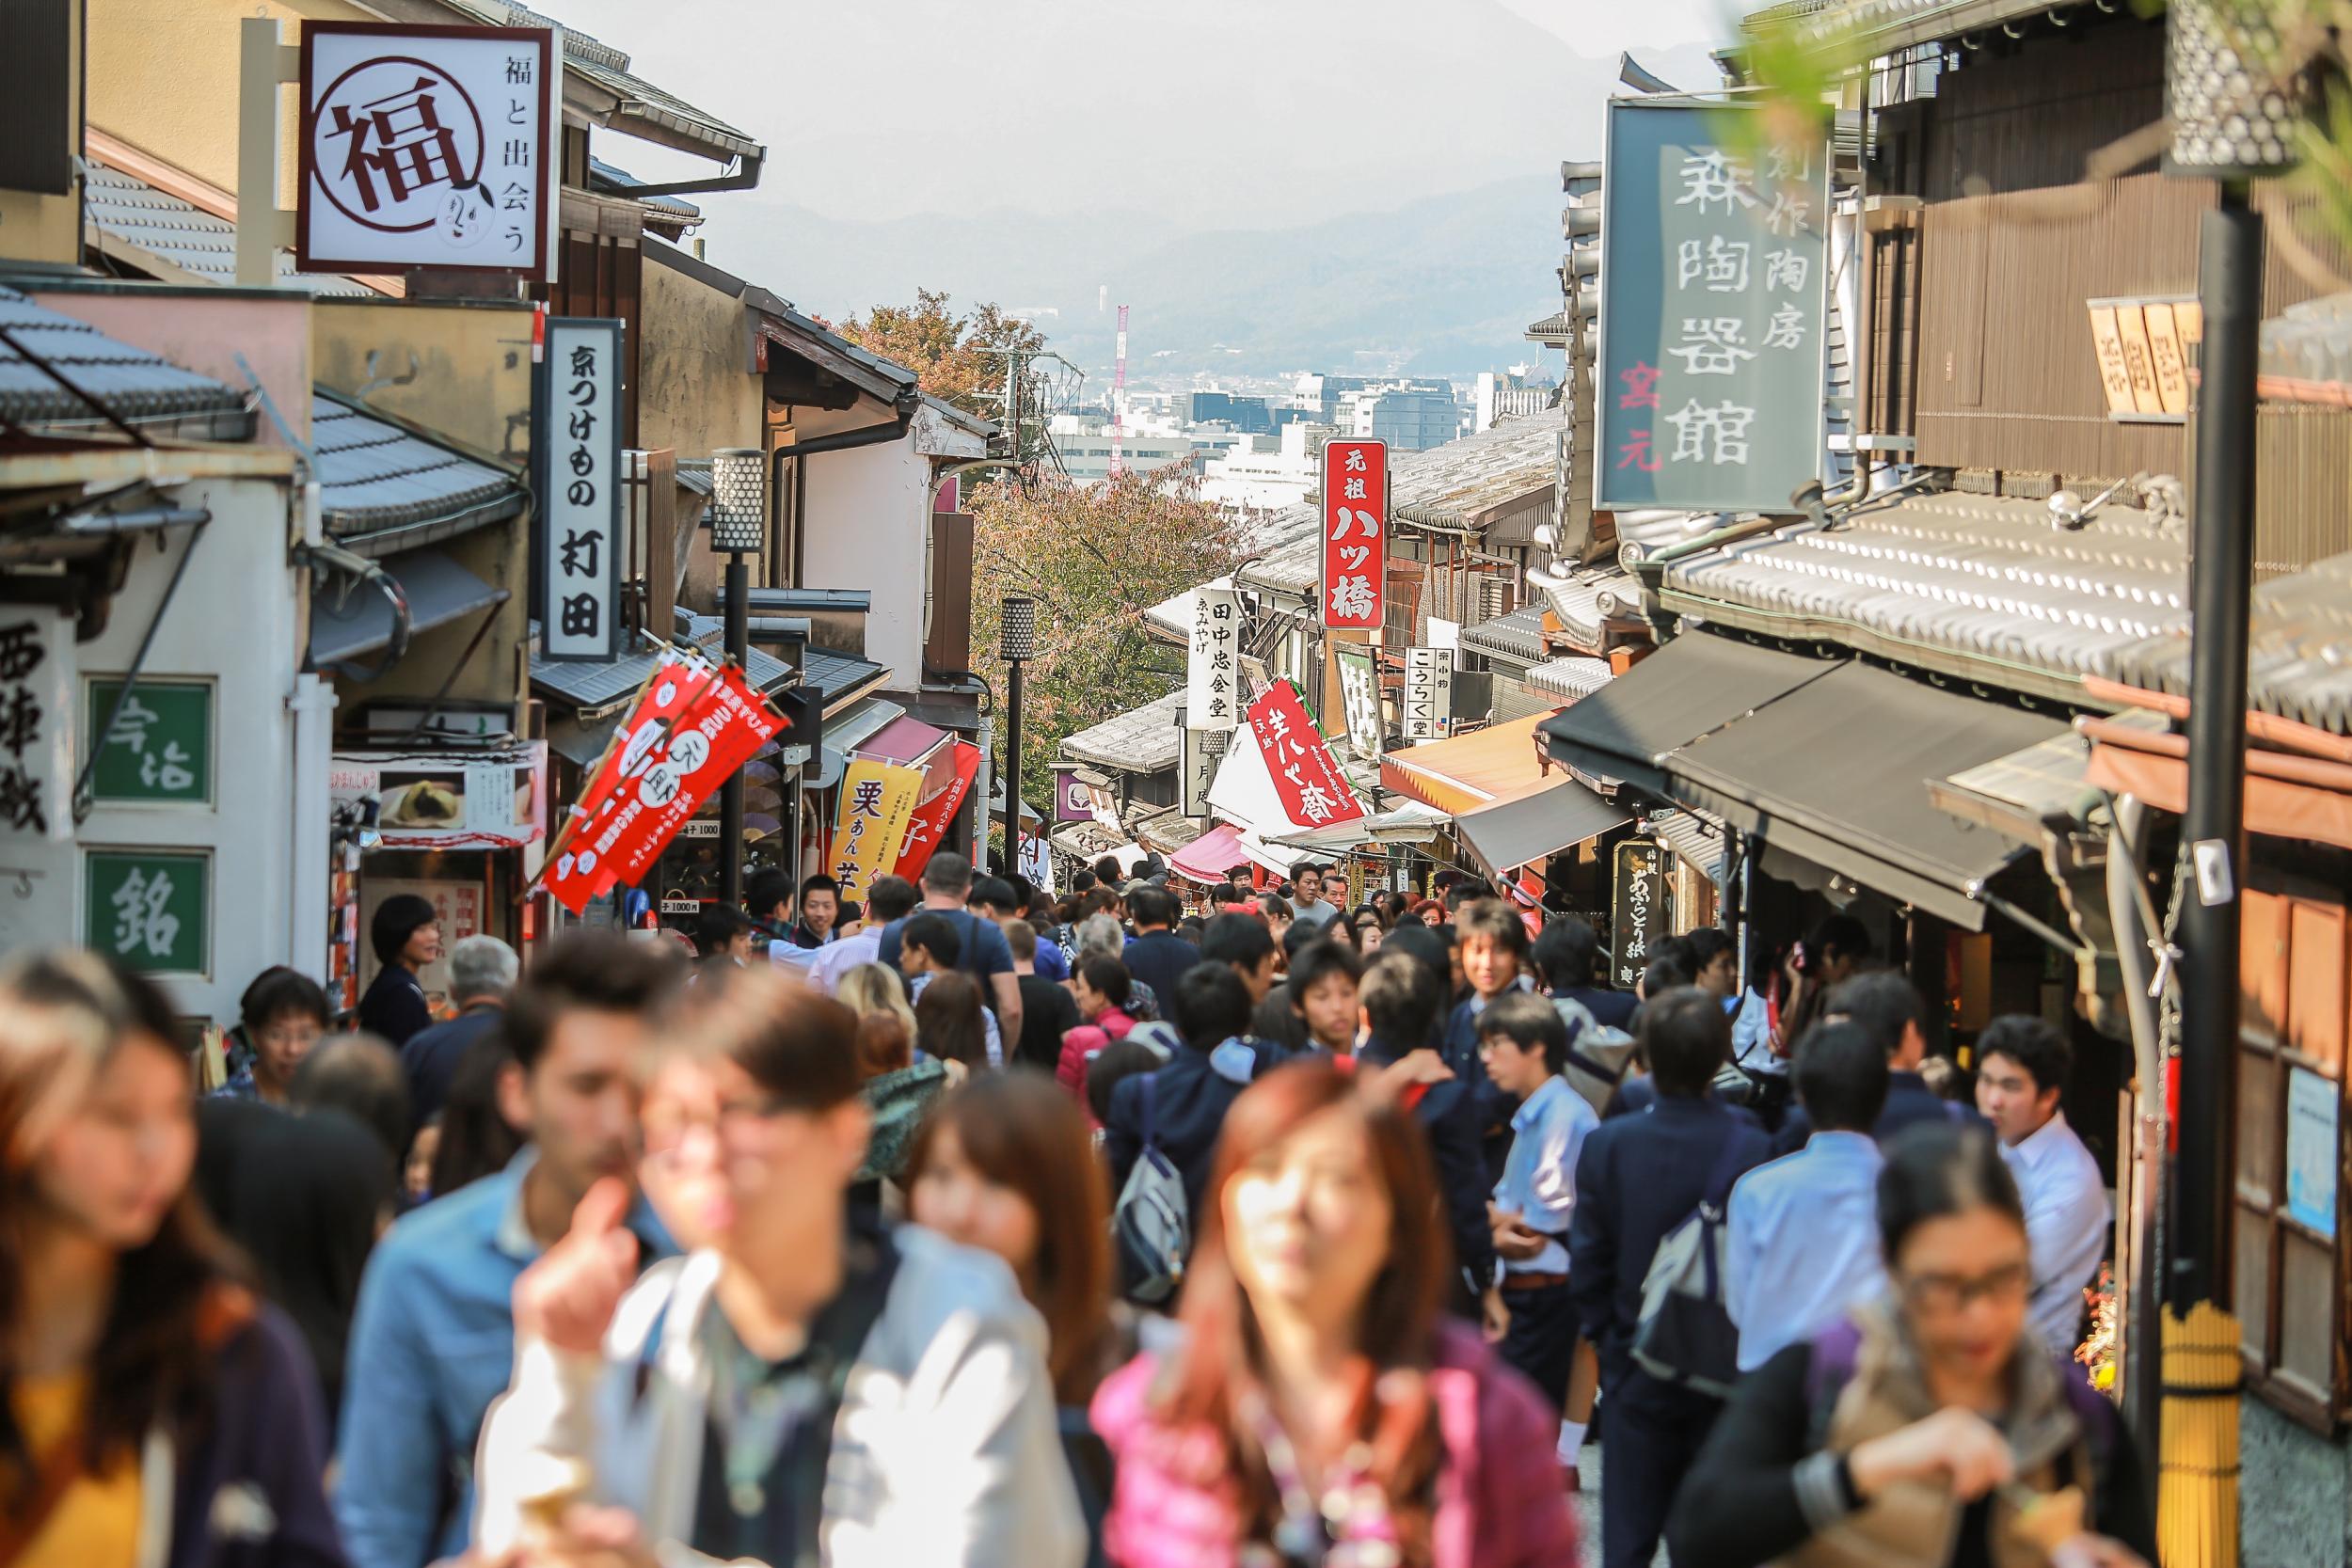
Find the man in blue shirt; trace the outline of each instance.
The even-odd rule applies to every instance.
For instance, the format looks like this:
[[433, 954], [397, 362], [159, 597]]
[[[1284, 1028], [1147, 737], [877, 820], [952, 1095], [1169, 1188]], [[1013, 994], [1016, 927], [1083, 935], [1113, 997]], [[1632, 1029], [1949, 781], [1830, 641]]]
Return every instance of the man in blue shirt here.
[[1136, 934], [1126, 941], [1121, 957], [1134, 979], [1142, 981], [1159, 998], [1172, 998], [1182, 974], [1205, 958], [1202, 948], [1173, 934], [1171, 928], [1180, 912], [1176, 896], [1158, 887], [1140, 887], [1128, 894], [1126, 900]]
[[[915, 914], [935, 913], [943, 915], [958, 936], [958, 953], [950, 962], [980, 982], [984, 1002], [993, 1013], [1002, 1039], [1019, 1039], [1024, 1008], [1009, 947], [994, 922], [966, 910], [966, 896], [974, 880], [971, 861], [957, 853], [941, 851], [933, 853], [920, 876], [921, 903]], [[878, 942], [876, 960], [900, 970], [900, 938], [906, 920], [897, 920], [884, 927]]]
[[1671, 1501], [1721, 1408], [1720, 1400], [1652, 1377], [1635, 1363], [1631, 1353], [1646, 1276], [1661, 1241], [1710, 1196], [1710, 1181], [1725, 1184], [1769, 1158], [1769, 1139], [1750, 1117], [1708, 1096], [1710, 1082], [1729, 1058], [1729, 1025], [1718, 998], [1689, 985], [1646, 996], [1640, 1031], [1658, 1097], [1645, 1111], [1610, 1118], [1587, 1136], [1579, 1159], [1570, 1242], [1570, 1290], [1580, 1325], [1598, 1352], [1601, 1390], [1603, 1568], [1648, 1568]]
[[[374, 1251], [363, 1278], [347, 1354], [334, 1510], [353, 1568], [415, 1568], [464, 1549], [471, 1509], [471, 1462], [483, 1416], [510, 1381], [514, 1340], [511, 1291], [524, 1267], [568, 1229], [573, 1210], [594, 1182], [609, 1175], [633, 1182], [639, 1141], [634, 1066], [653, 1036], [652, 1015], [669, 988], [671, 970], [662, 949], [605, 930], [570, 933], [552, 945], [511, 1000], [503, 1025], [516, 1062], [500, 1082], [501, 1112], [532, 1139], [504, 1170], [425, 1206], [398, 1223]], [[646, 1252], [666, 1246], [666, 1239], [641, 1204], [631, 1225]]]
[[1882, 1157], [1868, 1132], [1883, 1106], [1889, 1072], [1884, 1053], [1874, 1037], [1851, 1022], [1817, 1024], [1799, 1044], [1792, 1070], [1796, 1090], [1815, 1128], [1804, 1148], [1752, 1170], [1732, 1189], [1724, 1252], [1724, 1306], [1740, 1331], [1738, 1366], [1751, 1371], [1787, 1346], [1806, 1341], [1885, 1288], [1876, 1215], [1876, 1183]]
[[1597, 1111], [1563, 1076], [1569, 1047], [1566, 1024], [1549, 1001], [1530, 995], [1499, 996], [1479, 1017], [1479, 1050], [1496, 1089], [1519, 1101], [1510, 1119], [1512, 1138], [1502, 1179], [1495, 1187], [1491, 1212], [1495, 1250], [1503, 1262], [1501, 1281], [1487, 1291], [1487, 1319], [1506, 1324], [1499, 1354], [1562, 1408], [1559, 1457], [1573, 1476], [1591, 1415], [1597, 1364], [1579, 1335], [1569, 1289], [1566, 1242], [1576, 1203], [1575, 1170], [1585, 1138], [1600, 1125]]

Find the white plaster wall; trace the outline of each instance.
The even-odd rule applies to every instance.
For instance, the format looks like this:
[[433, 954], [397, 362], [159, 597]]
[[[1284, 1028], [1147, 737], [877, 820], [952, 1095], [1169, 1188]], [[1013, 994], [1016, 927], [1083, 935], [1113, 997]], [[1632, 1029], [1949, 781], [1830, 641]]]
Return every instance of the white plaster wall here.
[[889, 667], [891, 689], [913, 690], [920, 685], [924, 600], [928, 571], [930, 462], [905, 440], [818, 455], [808, 460], [806, 539], [802, 587], [869, 589], [874, 598], [866, 625], [866, 657]]

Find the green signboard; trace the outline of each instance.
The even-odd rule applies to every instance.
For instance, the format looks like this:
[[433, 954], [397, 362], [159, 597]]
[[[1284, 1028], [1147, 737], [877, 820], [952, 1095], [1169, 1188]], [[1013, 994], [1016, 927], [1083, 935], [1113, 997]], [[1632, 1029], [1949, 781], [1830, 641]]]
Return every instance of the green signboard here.
[[1796, 154], [1776, 149], [1755, 155], [1724, 144], [1728, 116], [1756, 116], [1755, 109], [1619, 99], [1609, 103], [1601, 229], [1599, 365], [1594, 463], [1596, 509], [1786, 512], [1796, 486], [1820, 474], [1823, 455], [1829, 198], [1827, 143]]
[[210, 856], [203, 852], [135, 849], [94, 849], [85, 852], [84, 943], [136, 971], [203, 975], [209, 972]]
[[206, 682], [137, 681], [119, 715], [114, 711], [122, 689], [120, 681], [102, 678], [87, 682], [86, 734], [97, 748], [97, 764], [92, 782], [92, 798], [99, 802], [168, 802], [209, 803], [213, 797], [213, 687]]

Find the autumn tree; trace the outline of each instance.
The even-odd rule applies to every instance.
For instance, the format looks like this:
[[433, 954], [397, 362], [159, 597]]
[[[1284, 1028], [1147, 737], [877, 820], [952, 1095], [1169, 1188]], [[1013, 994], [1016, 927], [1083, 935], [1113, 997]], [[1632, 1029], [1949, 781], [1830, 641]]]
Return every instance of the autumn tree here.
[[1050, 763], [1064, 736], [1168, 693], [1182, 679], [1183, 655], [1151, 641], [1144, 627], [1146, 609], [1229, 571], [1241, 554], [1232, 526], [1216, 507], [1199, 499], [1197, 483], [1181, 462], [1155, 472], [1128, 472], [1089, 487], [1052, 475], [977, 491], [969, 502], [975, 520], [973, 647], [994, 668], [1000, 601], [1007, 594], [1026, 594], [1038, 599], [1037, 656], [1025, 666], [1023, 789], [1031, 801], [1050, 799]]
[[1000, 418], [1007, 353], [1032, 356], [1046, 347], [1043, 336], [1030, 323], [1007, 315], [998, 305], [983, 302], [961, 316], [953, 312], [947, 293], [919, 289], [914, 306], [875, 305], [863, 319], [854, 317], [835, 328], [844, 339], [915, 372], [921, 390], [981, 418]]

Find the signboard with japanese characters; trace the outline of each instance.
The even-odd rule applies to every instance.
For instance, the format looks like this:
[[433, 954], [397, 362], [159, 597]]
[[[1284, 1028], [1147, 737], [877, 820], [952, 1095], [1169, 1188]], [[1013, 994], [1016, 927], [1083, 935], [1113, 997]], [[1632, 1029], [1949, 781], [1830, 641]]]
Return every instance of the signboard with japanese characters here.
[[546, 28], [376, 24], [306, 21], [300, 41], [300, 176], [295, 219], [297, 267], [305, 272], [389, 273], [452, 269], [501, 273], [537, 281], [552, 281], [555, 251], [550, 242], [561, 123], [553, 90], [560, 68], [554, 32]]
[[202, 976], [209, 973], [210, 854], [202, 851], [92, 848], [85, 853], [83, 942], [87, 946], [142, 973]]
[[53, 609], [10, 609], [0, 615], [0, 828], [10, 833], [61, 842], [72, 836], [74, 825], [71, 798], [74, 776], [71, 716], [72, 624]]
[[103, 677], [87, 683], [85, 733], [94, 743], [98, 757], [91, 777], [91, 799], [95, 802], [205, 804], [212, 800], [212, 735], [213, 688], [209, 682], [142, 679], [133, 685], [126, 701], [120, 680]]
[[958, 739], [954, 744], [946, 779], [930, 797], [921, 800], [913, 807], [893, 870], [895, 875], [911, 881], [918, 880], [932, 855], [938, 850], [972, 787], [980, 761], [979, 747]]
[[1655, 840], [1632, 839], [1617, 845], [1613, 864], [1610, 944], [1613, 982], [1617, 989], [1630, 990], [1645, 971], [1656, 944], [1669, 934], [1668, 877], [1671, 862], [1668, 847]]
[[1406, 741], [1421, 741], [1442, 737], [1449, 733], [1453, 716], [1454, 656], [1450, 650], [1429, 646], [1413, 646], [1406, 650], [1403, 727]]
[[1594, 507], [1786, 513], [1792, 489], [1820, 472], [1823, 451], [1829, 197], [1827, 141], [1795, 150], [1772, 145], [1756, 154], [1724, 143], [1728, 117], [1760, 115], [1758, 108], [1618, 100], [1609, 103], [1603, 198], [1599, 362]]
[[1279, 679], [1271, 684], [1247, 710], [1246, 716], [1280, 804], [1290, 822], [1303, 828], [1327, 826], [1358, 819], [1366, 814], [1291, 683]]
[[1232, 744], [1232, 729], [1202, 729], [1186, 724], [1182, 727], [1178, 775], [1183, 815], [1189, 819], [1204, 818], [1210, 815], [1208, 797], [1211, 784]]
[[612, 661], [621, 649], [621, 462], [622, 323], [615, 320], [550, 317], [546, 324], [544, 356], [535, 391], [532, 451], [539, 503], [533, 550], [545, 657], [549, 661]]
[[470, 752], [380, 751], [333, 753], [329, 778], [330, 802], [339, 805], [377, 797], [378, 848], [419, 850], [516, 848], [543, 838], [547, 815], [546, 741], [529, 741]]
[[838, 785], [837, 819], [833, 843], [833, 863], [827, 868], [839, 884], [841, 898], [864, 900], [874, 878], [894, 862], [912, 817], [924, 778], [923, 770], [864, 757], [851, 758]]
[[1186, 707], [1195, 728], [1228, 731], [1235, 727], [1240, 705], [1239, 665], [1243, 614], [1241, 594], [1232, 589], [1204, 586], [1195, 591], [1193, 634], [1187, 657]]
[[1325, 447], [1322, 483], [1322, 518], [1321, 625], [1327, 628], [1377, 630], [1384, 620], [1389, 477], [1385, 440], [1332, 440]]
[[1377, 673], [1375, 664], [1375, 649], [1369, 644], [1337, 643], [1332, 647], [1338, 672], [1345, 732], [1351, 751], [1360, 760], [1376, 761], [1381, 753], [1383, 728]]

